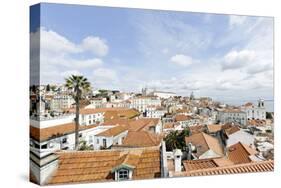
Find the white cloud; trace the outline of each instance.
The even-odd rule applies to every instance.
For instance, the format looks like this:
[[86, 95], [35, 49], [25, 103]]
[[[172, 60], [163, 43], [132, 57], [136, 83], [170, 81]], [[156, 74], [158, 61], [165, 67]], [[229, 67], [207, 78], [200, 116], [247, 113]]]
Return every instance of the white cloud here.
[[111, 69], [103, 68], [99, 68], [95, 70], [94, 69], [92, 76], [93, 74], [93, 80], [94, 82], [103, 83], [114, 82], [118, 80], [117, 75], [115, 71]]
[[74, 43], [70, 41], [65, 37], [51, 30], [47, 30], [46, 28], [42, 27], [40, 29], [40, 47], [41, 53], [50, 54], [50, 55], [57, 54], [63, 55], [65, 54], [72, 53], [76, 53], [81, 52], [81, 49]]
[[[90, 36], [87, 37], [82, 40], [81, 43], [76, 43], [70, 40], [66, 37], [52, 30], [49, 30], [43, 27], [38, 30], [30, 34], [31, 40], [31, 63], [32, 67], [35, 67], [40, 63], [40, 80], [42, 84], [46, 83], [55, 82], [55, 83], [62, 82], [64, 77], [72, 73], [82, 73], [86, 74], [87, 70], [90, 69], [101, 67], [104, 65], [103, 60], [95, 55], [99, 56], [103, 56], [107, 55], [109, 47], [106, 44], [105, 40], [98, 37]], [[39, 80], [35, 73], [34, 80]], [[35, 72], [34, 68], [31, 71]], [[40, 43], [38, 39], [38, 38], [40, 38]], [[89, 51], [92, 53], [87, 53]]]
[[73, 75], [82, 75], [79, 71], [75, 70], [71, 70], [67, 71], [63, 72], [62, 71], [61, 76], [65, 78], [70, 76]]
[[246, 66], [255, 62], [252, 61], [254, 60], [256, 55], [254, 51], [245, 50], [239, 51], [234, 51], [236, 50], [232, 51], [231, 51], [225, 55], [223, 59], [222, 68], [223, 70], [232, 69], [238, 69]]
[[71, 68], [72, 67], [80, 69], [89, 68], [93, 68], [101, 66], [103, 63], [103, 61], [101, 59], [97, 58], [92, 58], [94, 59], [78, 60], [71, 60], [67, 66]]
[[82, 49], [89, 51], [90, 51], [94, 54], [98, 56], [103, 56], [107, 55], [109, 49], [107, 45], [105, 40], [98, 37], [91, 36], [87, 36], [89, 37], [84, 38], [81, 45]]
[[191, 57], [186, 55], [181, 54], [177, 54], [177, 55], [171, 57], [170, 60], [171, 63], [185, 67], [186, 67], [194, 63], [195, 62], [197, 61], [195, 60]]
[[247, 16], [246, 16], [230, 15], [229, 18], [229, 25], [230, 29], [236, 26], [238, 26], [244, 24], [247, 18]]

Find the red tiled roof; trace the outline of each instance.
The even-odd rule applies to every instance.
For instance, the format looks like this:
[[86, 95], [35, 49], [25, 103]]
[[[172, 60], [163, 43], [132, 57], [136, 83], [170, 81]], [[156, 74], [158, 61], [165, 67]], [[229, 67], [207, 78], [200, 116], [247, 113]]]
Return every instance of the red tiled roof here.
[[220, 175], [231, 174], [242, 173], [261, 172], [266, 172], [273, 171], [274, 169], [274, 162], [271, 160], [267, 161], [255, 162], [240, 164], [232, 165], [219, 167], [215, 167], [203, 169], [188, 171], [186, 173], [187, 176], [195, 176], [214, 175]]
[[192, 117], [185, 115], [180, 114], [175, 116], [175, 121], [184, 121], [192, 119]]
[[116, 136], [128, 130], [127, 127], [123, 126], [117, 126], [112, 128], [111, 128], [96, 135], [97, 136], [109, 137]]
[[203, 132], [200, 133], [194, 134], [188, 137], [185, 137], [185, 144], [192, 143], [192, 145], [196, 146], [197, 150], [197, 152], [195, 155], [198, 157], [205, 153], [206, 151], [211, 150], [212, 150], [219, 155], [223, 155], [223, 152], [222, 147], [219, 142], [218, 139]]
[[[63, 124], [46, 128], [41, 129], [31, 126], [30, 127], [30, 137], [38, 141], [43, 141], [56, 137], [65, 135], [70, 134], [75, 132], [75, 123], [66, 123], [68, 124]], [[80, 132], [82, 130], [93, 128], [97, 126], [95, 125], [90, 125], [86, 126], [80, 126], [79, 128]]]
[[[139, 113], [136, 109], [130, 108], [121, 108], [114, 107], [116, 108], [96, 108], [94, 109], [90, 108], [84, 109], [86, 108], [80, 109], [79, 113], [82, 114], [91, 114], [100, 113], [104, 113], [105, 119], [105, 120], [109, 120], [117, 118], [133, 118], [139, 115]], [[75, 109], [68, 109], [68, 111], [73, 112], [75, 112]]]
[[249, 156], [257, 154], [257, 151], [244, 144], [243, 144], [240, 142], [237, 143], [227, 148], [227, 155], [228, 159], [232, 161], [235, 164], [248, 163], [252, 161], [249, 157]]
[[222, 125], [218, 124], [210, 124], [212, 125], [207, 125], [207, 128], [210, 133], [215, 133], [221, 130], [222, 129]]
[[266, 124], [266, 120], [248, 120], [247, 123], [248, 125], [257, 126], [265, 126]]
[[203, 125], [193, 125], [195, 126], [190, 126], [189, 129], [191, 133], [191, 134], [195, 134], [199, 133], [204, 132], [205, 128]]
[[147, 132], [148, 131], [136, 131], [138, 132], [133, 131], [129, 131], [127, 136], [126, 137], [123, 141], [122, 145], [120, 146], [137, 147], [142, 147], [155, 146], [159, 146], [161, 141], [161, 137], [155, 134]]
[[153, 127], [157, 125], [160, 120], [159, 118], [143, 118], [141, 119], [140, 119], [132, 121], [129, 122], [129, 131], [136, 131], [145, 130], [149, 128], [149, 127]]
[[246, 107], [252, 107], [253, 105], [253, 103], [249, 102], [243, 105]]
[[237, 126], [232, 126], [229, 128], [225, 129], [225, 132], [227, 136], [228, 136], [235, 133], [239, 131], [241, 129]]
[[183, 161], [183, 164], [185, 168], [185, 171], [189, 171], [203, 169], [216, 167], [232, 165], [234, 164], [229, 160], [225, 158], [214, 158], [212, 159], [205, 159], [191, 160], [187, 160]]
[[48, 183], [49, 184], [57, 184], [89, 182], [112, 181], [114, 180], [114, 174], [112, 170], [122, 164], [130, 165], [133, 169], [133, 179], [148, 179], [153, 178], [160, 177], [161, 173], [160, 160], [160, 153], [159, 149], [151, 148], [145, 149], [116, 150], [98, 151], [89, 151], [85, 152], [81, 151], [71, 152], [58, 152], [57, 154], [59, 157], [59, 165], [57, 171], [53, 174]]

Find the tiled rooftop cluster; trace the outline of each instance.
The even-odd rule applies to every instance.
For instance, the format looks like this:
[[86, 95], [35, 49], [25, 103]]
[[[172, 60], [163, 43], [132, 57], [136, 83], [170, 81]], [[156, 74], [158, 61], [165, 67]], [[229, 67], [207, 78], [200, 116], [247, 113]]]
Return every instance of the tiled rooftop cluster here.
[[[39, 93], [31, 92], [30, 144], [32, 170], [30, 172], [32, 180], [41, 184], [54, 184], [88, 182], [115, 181], [180, 176], [192, 176], [274, 171], [274, 141], [273, 130], [274, 120], [265, 118], [266, 109], [263, 100], [259, 100], [257, 105], [250, 102], [240, 106], [234, 106], [214, 101], [209, 97], [196, 98], [193, 94], [188, 97], [179, 96], [172, 92], [165, 92], [143, 89], [141, 93], [114, 91], [109, 90], [97, 91], [90, 93], [80, 102], [79, 117], [79, 151], [74, 151], [75, 139], [75, 120], [76, 106], [71, 97], [69, 91], [62, 86], [56, 86], [56, 90], [46, 91], [46, 86], [40, 86]], [[173, 138], [172, 142], [181, 142], [175, 146], [171, 146], [167, 138]], [[35, 169], [46, 173], [39, 177], [33, 170]], [[180, 138], [170, 137], [170, 135], [179, 135], [183, 133], [187, 134]], [[274, 113], [270, 114], [274, 118]]]

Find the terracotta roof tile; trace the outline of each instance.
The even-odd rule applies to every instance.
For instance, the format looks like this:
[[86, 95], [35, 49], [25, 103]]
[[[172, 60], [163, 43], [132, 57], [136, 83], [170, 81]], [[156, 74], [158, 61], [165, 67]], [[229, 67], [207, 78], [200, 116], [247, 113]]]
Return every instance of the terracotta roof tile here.
[[[38, 141], [43, 141], [60, 136], [61, 136], [73, 133], [75, 132], [75, 123], [66, 123], [68, 124], [63, 124], [47, 128], [40, 129], [32, 126], [30, 126], [30, 137]], [[93, 128], [97, 126], [95, 125], [89, 125], [87, 126], [80, 126], [80, 130], [83, 130]]]
[[195, 134], [197, 134], [205, 131], [205, 127], [202, 125], [196, 125], [194, 126], [190, 126], [189, 129], [192, 135]]
[[243, 144], [240, 142], [237, 143], [227, 148], [227, 155], [228, 159], [232, 161], [235, 164], [247, 163], [252, 161], [249, 157], [249, 156], [257, 154], [257, 151], [244, 144]]
[[225, 166], [219, 167], [215, 167], [211, 168], [203, 169], [188, 171], [186, 173], [187, 176], [194, 176], [213, 175], [217, 175], [224, 174], [222, 175], [229, 174], [243, 173], [258, 172], [264, 172], [273, 171], [274, 169], [274, 162], [271, 160], [267, 161], [255, 162], [248, 163]]
[[[136, 109], [130, 108], [119, 108], [115, 107], [117, 108], [96, 108], [94, 109], [90, 108], [84, 109], [86, 108], [80, 109], [80, 114], [87, 114], [104, 113], [105, 119], [105, 120], [109, 120], [117, 118], [128, 118], [130, 119], [135, 117], [139, 115], [139, 113]], [[68, 111], [73, 112], [75, 112], [75, 109], [68, 109]]]
[[130, 131], [136, 131], [145, 130], [149, 128], [150, 127], [156, 126], [160, 120], [159, 118], [142, 118], [137, 120], [131, 121], [129, 123], [129, 127], [128, 127]]
[[241, 129], [237, 126], [231, 126], [231, 127], [224, 130], [227, 136], [228, 136], [235, 133], [239, 131]]
[[169, 129], [174, 128], [174, 123], [165, 123], [164, 125], [164, 129]]
[[212, 125], [207, 125], [207, 128], [210, 133], [214, 133], [220, 131], [222, 129], [222, 125], [218, 124], [210, 124]]
[[159, 149], [151, 148], [153, 149], [149, 149], [111, 150], [104, 151], [70, 152], [58, 152], [57, 154], [59, 157], [59, 165], [57, 170], [50, 179], [49, 184], [75, 183], [84, 182], [114, 181], [114, 173], [112, 173], [112, 169], [113, 169], [119, 165], [124, 164], [130, 165], [134, 167], [133, 174], [133, 179], [142, 179], [160, 177], [161, 172], [160, 167], [160, 154]]
[[159, 146], [161, 141], [161, 137], [155, 134], [145, 131], [129, 131], [127, 136], [126, 137], [123, 141], [122, 145], [119, 146], [124, 147], [122, 146], [130, 147], [142, 147], [155, 146]]
[[122, 133], [123, 132], [127, 131], [128, 129], [124, 126], [118, 126], [111, 128], [96, 135], [96, 136], [100, 136], [109, 137], [116, 136]]
[[246, 107], [252, 107], [253, 105], [253, 103], [249, 102], [243, 105]]
[[180, 114], [179, 114], [175, 116], [175, 121], [184, 121], [192, 119], [192, 117], [186, 115]]
[[212, 150], [219, 155], [223, 155], [223, 151], [221, 146], [219, 142], [216, 138], [205, 133], [201, 132], [201, 133], [190, 135], [192, 136], [186, 137], [185, 136], [185, 140], [186, 144], [191, 143], [197, 148], [197, 154], [196, 152], [197, 157], [201, 156], [202, 154], [211, 149]]
[[266, 120], [248, 120], [247, 123], [248, 125], [257, 126], [265, 126], [266, 124]]

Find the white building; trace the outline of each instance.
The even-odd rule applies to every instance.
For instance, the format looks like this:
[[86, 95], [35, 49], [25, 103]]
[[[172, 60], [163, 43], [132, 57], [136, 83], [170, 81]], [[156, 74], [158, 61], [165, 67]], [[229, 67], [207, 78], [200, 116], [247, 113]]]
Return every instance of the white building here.
[[247, 145], [252, 146], [254, 145], [255, 138], [254, 135], [253, 135], [249, 133], [243, 129], [241, 129], [231, 134], [227, 135], [228, 137], [228, 139], [226, 141], [226, 146], [228, 147], [232, 145], [238, 143], [236, 142], [240, 142]]
[[134, 108], [143, 113], [144, 112], [148, 109], [149, 106], [161, 106], [161, 101], [158, 97], [152, 96], [143, 96], [139, 97], [135, 97], [131, 99], [130, 98], [131, 104], [130, 104], [131, 106], [129, 107]]
[[122, 126], [116, 126], [111, 128], [96, 135], [95, 134], [94, 141], [94, 149], [97, 150], [102, 149], [106, 149], [114, 145], [122, 145], [122, 143], [124, 139], [127, 135], [128, 133], [128, 129]]
[[171, 97], [175, 97], [176, 95], [176, 93], [171, 92], [157, 91], [153, 91], [152, 94], [154, 96], [156, 96], [163, 99], [167, 99]]
[[192, 117], [192, 116], [178, 114], [178, 116], [177, 114], [174, 118], [174, 121], [180, 124], [181, 128], [184, 129], [184, 128], [197, 125], [201, 123], [201, 120], [197, 117]]
[[245, 112], [240, 110], [241, 109], [225, 109], [223, 110], [218, 112], [218, 121], [223, 124], [230, 123], [238, 123], [242, 125], [246, 125], [247, 120], [247, 116]]
[[[41, 121], [31, 120], [30, 123], [30, 150], [36, 155], [41, 158], [46, 156], [58, 150], [70, 150], [74, 149], [75, 143], [75, 129], [74, 116], [70, 116], [62, 118], [56, 118], [48, 120]], [[109, 129], [114, 126], [98, 126], [94, 124], [85, 126], [80, 126], [79, 135], [80, 140], [86, 141], [88, 145], [94, 145], [94, 136]]]
[[76, 103], [75, 102], [72, 96], [67, 94], [60, 94], [58, 95], [54, 95], [51, 101], [51, 102], [50, 106], [51, 110], [57, 111], [61, 111], [61, 110], [70, 108], [72, 104]]
[[164, 108], [160, 106], [148, 106], [148, 107], [145, 113], [145, 117], [152, 118], [162, 118], [165, 114], [166, 112], [167, 114], [167, 110]]
[[252, 103], [247, 103], [241, 107], [241, 110], [245, 112], [246, 112], [247, 116], [247, 119], [250, 120], [266, 120], [266, 109], [264, 104], [264, 100], [260, 100], [262, 99], [258, 100], [258, 104], [256, 105], [255, 105]]
[[104, 103], [108, 102], [107, 101], [106, 98], [93, 98], [91, 99], [90, 100], [90, 104], [85, 107], [86, 109], [91, 108], [102, 108]]

